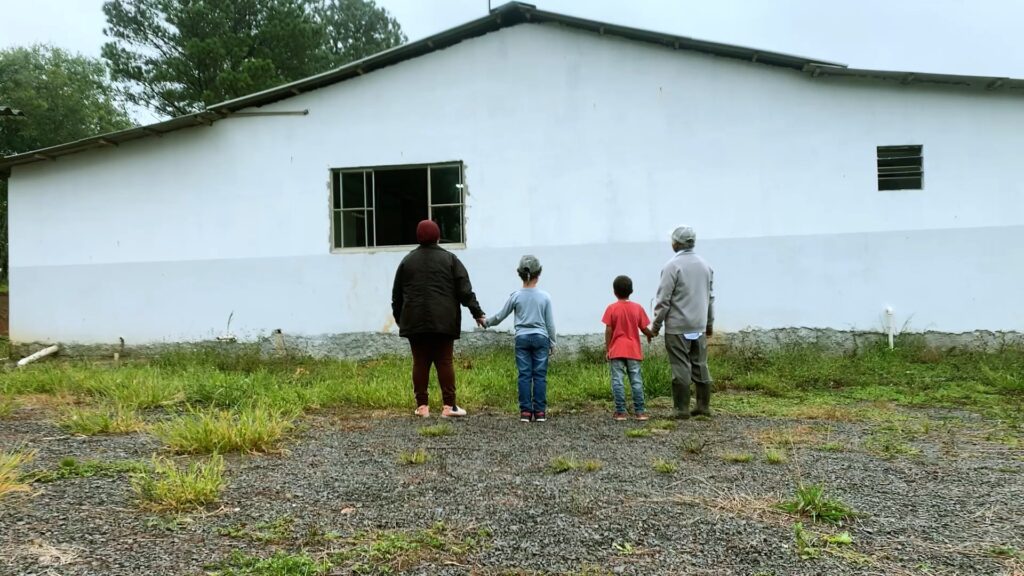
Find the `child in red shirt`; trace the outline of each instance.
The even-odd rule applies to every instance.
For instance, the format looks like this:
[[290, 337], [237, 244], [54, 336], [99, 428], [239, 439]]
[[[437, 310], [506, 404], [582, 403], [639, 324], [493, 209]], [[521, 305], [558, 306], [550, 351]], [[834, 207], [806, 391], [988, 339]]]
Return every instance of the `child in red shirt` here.
[[649, 341], [655, 336], [648, 328], [650, 321], [642, 306], [629, 300], [633, 287], [631, 279], [627, 276], [617, 276], [613, 282], [613, 289], [618, 301], [608, 306], [601, 321], [606, 325], [605, 339], [611, 374], [611, 384], [615, 405], [614, 420], [623, 421], [627, 417], [625, 400], [624, 373], [628, 373], [631, 386], [636, 420], [646, 420], [643, 384], [641, 373], [641, 362], [643, 355], [639, 335], [641, 331]]

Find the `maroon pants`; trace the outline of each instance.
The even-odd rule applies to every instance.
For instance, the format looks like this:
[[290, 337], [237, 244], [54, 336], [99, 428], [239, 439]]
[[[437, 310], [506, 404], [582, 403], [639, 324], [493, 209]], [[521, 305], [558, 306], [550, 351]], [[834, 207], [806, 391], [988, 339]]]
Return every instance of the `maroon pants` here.
[[412, 377], [417, 406], [428, 405], [428, 384], [431, 365], [435, 365], [442, 394], [443, 404], [449, 406], [456, 406], [455, 376], [453, 364], [453, 350], [454, 340], [451, 336], [430, 334], [428, 335], [413, 335], [409, 339], [413, 360]]

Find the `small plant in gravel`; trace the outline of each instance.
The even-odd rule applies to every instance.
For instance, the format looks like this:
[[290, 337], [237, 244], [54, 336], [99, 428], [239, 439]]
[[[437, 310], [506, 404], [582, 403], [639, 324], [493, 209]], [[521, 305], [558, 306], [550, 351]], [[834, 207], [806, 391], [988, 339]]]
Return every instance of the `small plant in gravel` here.
[[217, 500], [225, 484], [224, 475], [224, 462], [222, 456], [215, 454], [204, 462], [193, 462], [183, 469], [165, 458], [153, 458], [151, 472], [133, 475], [131, 482], [132, 486], [143, 508], [159, 512], [173, 512], [199, 508]]
[[872, 431], [863, 444], [867, 450], [884, 458], [890, 459], [899, 456], [917, 456], [921, 451], [911, 445], [907, 441], [918, 436], [919, 431], [897, 424], [887, 424]]
[[124, 406], [117, 405], [110, 407], [88, 407], [82, 408], [74, 407], [66, 408], [58, 421], [59, 425], [70, 433], [86, 436], [105, 434], [128, 434], [142, 430], [146, 425], [133, 410]]
[[581, 462], [579, 467], [582, 471], [587, 472], [595, 472], [603, 468], [603, 464], [600, 460], [594, 459], [589, 459]]
[[21, 468], [34, 459], [36, 453], [33, 451], [25, 451], [19, 450], [9, 451], [5, 450], [0, 452], [0, 501], [8, 494], [22, 492], [28, 492], [30, 489], [27, 482], [23, 480]]
[[652, 431], [647, 428], [633, 428], [625, 430], [626, 437], [631, 438], [648, 438], [652, 436]]
[[618, 556], [631, 556], [636, 554], [640, 551], [636, 546], [629, 542], [614, 542], [611, 547]]
[[837, 442], [828, 442], [819, 446], [820, 451], [833, 452], [843, 452], [845, 449], [841, 443]]
[[291, 414], [268, 408], [254, 406], [242, 408], [238, 412], [226, 410], [198, 411], [155, 425], [152, 432], [173, 451], [182, 454], [221, 454], [231, 452], [266, 453], [278, 451], [280, 443], [284, 437], [293, 427]]
[[134, 460], [118, 460], [112, 461], [90, 460], [78, 460], [72, 457], [68, 457], [61, 460], [55, 469], [47, 470], [40, 470], [29, 473], [26, 478], [35, 483], [47, 483], [74, 478], [85, 478], [97, 476], [114, 477], [122, 474], [141, 473], [148, 471], [150, 466], [145, 462]]
[[268, 521], [262, 522], [250, 526], [244, 523], [218, 528], [217, 533], [221, 535], [236, 539], [242, 539], [265, 543], [277, 543], [282, 542], [290, 538], [293, 530], [294, 518], [288, 514]]
[[827, 496], [823, 484], [801, 484], [797, 487], [794, 499], [778, 504], [779, 508], [791, 514], [808, 517], [815, 522], [823, 522], [833, 524], [841, 524], [856, 517], [857, 513], [850, 507], [838, 499]]
[[801, 559], [811, 559], [819, 557], [824, 551], [850, 560], [863, 561], [862, 556], [842, 549], [853, 544], [852, 538], [848, 532], [843, 532], [836, 534], [827, 534], [818, 536], [804, 528], [803, 524], [798, 522], [793, 526], [796, 549]]
[[1006, 559], [1015, 559], [1024, 560], [1024, 552], [1021, 551], [1009, 545], [998, 545], [989, 548], [988, 552], [993, 556]]
[[558, 456], [551, 460], [548, 465], [548, 471], [554, 474], [559, 474], [571, 471], [577, 469], [579, 466], [579, 462], [574, 458], [567, 456]]
[[692, 436], [682, 441], [681, 448], [684, 453], [691, 455], [701, 455], [709, 442], [708, 439]]
[[678, 422], [674, 420], [664, 419], [660, 419], [656, 420], [649, 421], [648, 428], [653, 430], [657, 430], [670, 431], [678, 429]]
[[754, 457], [749, 453], [727, 452], [722, 457], [724, 461], [732, 463], [746, 463], [750, 462]]
[[430, 460], [430, 457], [424, 448], [420, 448], [414, 451], [405, 451], [401, 452], [398, 459], [400, 464], [409, 465], [420, 465], [424, 464]]
[[652, 467], [655, 472], [662, 474], [671, 474], [677, 471], [677, 465], [670, 461], [663, 459], [657, 459], [652, 463]]
[[266, 558], [250, 556], [236, 550], [227, 561], [207, 566], [209, 576], [313, 576], [327, 573], [332, 567], [331, 562], [326, 559], [316, 559], [304, 552], [296, 554], [279, 551]]
[[786, 451], [775, 449], [766, 449], [764, 455], [765, 461], [769, 464], [777, 465], [788, 463], [788, 457], [785, 452]]
[[419, 434], [424, 437], [440, 437], [453, 435], [455, 431], [451, 425], [447, 423], [443, 423], [439, 424], [427, 426], [419, 428]]

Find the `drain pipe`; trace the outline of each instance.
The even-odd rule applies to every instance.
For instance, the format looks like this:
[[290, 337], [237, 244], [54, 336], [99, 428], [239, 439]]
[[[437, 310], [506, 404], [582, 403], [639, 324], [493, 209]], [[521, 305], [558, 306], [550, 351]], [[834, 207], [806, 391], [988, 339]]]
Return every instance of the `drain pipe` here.
[[888, 342], [890, 350], [894, 350], [894, 337], [895, 333], [894, 314], [893, 308], [890, 306], [885, 309], [888, 338]]
[[17, 366], [21, 367], [55, 353], [60, 349], [60, 345], [52, 345], [22, 359], [17, 362]]

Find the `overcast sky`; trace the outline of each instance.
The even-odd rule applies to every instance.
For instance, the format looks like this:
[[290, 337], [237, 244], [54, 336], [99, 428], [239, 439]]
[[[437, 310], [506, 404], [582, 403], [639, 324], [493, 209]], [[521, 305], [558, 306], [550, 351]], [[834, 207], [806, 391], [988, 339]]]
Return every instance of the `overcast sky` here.
[[[534, 0], [539, 8], [613, 23], [816, 58], [863, 68], [1001, 76], [1024, 78], [1024, 52], [1019, 31], [1024, 23], [1024, 0]], [[103, 0], [0, 0], [0, 48], [42, 42], [98, 57], [104, 38]], [[410, 39], [418, 39], [486, 14], [488, 0], [377, 0], [397, 17]], [[492, 0], [496, 7], [504, 0]]]

